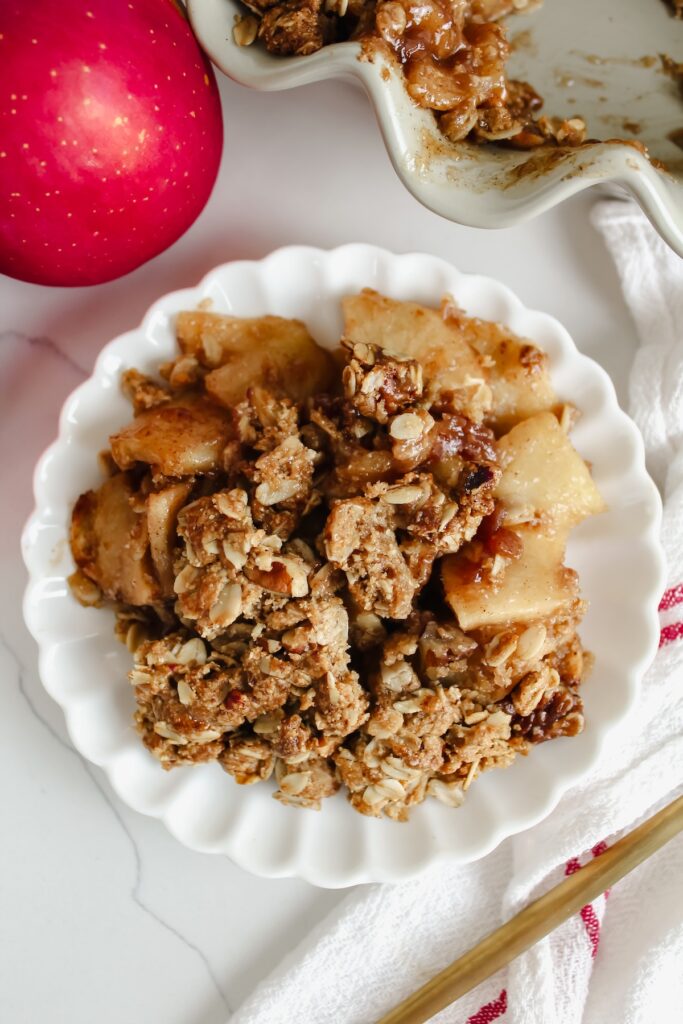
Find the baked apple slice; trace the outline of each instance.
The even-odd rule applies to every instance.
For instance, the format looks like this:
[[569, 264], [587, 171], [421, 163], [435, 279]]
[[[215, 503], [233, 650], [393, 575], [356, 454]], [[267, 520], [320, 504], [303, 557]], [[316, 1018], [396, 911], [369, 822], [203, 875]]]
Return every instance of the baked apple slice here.
[[179, 482], [156, 492], [151, 492], [147, 498], [147, 521], [151, 555], [164, 597], [172, 597], [174, 592], [173, 556], [176, 538], [176, 526], [179, 511], [188, 499], [192, 486], [191, 482]]
[[485, 569], [478, 571], [477, 566], [471, 559], [473, 548], [468, 545], [456, 554], [443, 559], [441, 573], [446, 600], [453, 611], [461, 629], [468, 631], [485, 627], [543, 620], [551, 616], [569, 612], [579, 595], [577, 573], [563, 565], [566, 535], [559, 533], [548, 535], [524, 527], [517, 532], [523, 544], [520, 556], [505, 563], [500, 572], [493, 574]]
[[269, 316], [251, 319], [231, 317], [207, 312], [180, 312], [175, 319], [178, 341], [184, 354], [192, 356], [211, 371], [205, 378], [205, 387], [209, 394], [224, 406], [231, 407], [243, 400], [248, 388], [254, 384], [284, 393], [296, 401], [302, 401], [312, 395], [329, 389], [335, 372], [335, 364], [330, 354], [316, 344], [301, 321]]
[[543, 530], [559, 529], [564, 532], [589, 516], [602, 512], [606, 506], [590, 474], [589, 469], [552, 413], [544, 412], [521, 422], [498, 441], [499, 463], [503, 471], [493, 495], [504, 505], [507, 525], [517, 525], [522, 523], [539, 524]]
[[189, 396], [139, 413], [129, 425], [110, 437], [111, 452], [118, 467], [123, 470], [131, 469], [138, 462], [149, 464], [154, 476], [184, 477], [213, 471], [221, 467], [223, 450], [234, 434], [231, 417], [224, 409], [201, 397]]
[[533, 344], [516, 336], [501, 324], [463, 316], [459, 322], [464, 340], [476, 350], [484, 361], [487, 368], [487, 381], [492, 393], [492, 407], [486, 421], [498, 435], [508, 430], [515, 424], [539, 412], [554, 409], [559, 404], [550, 379], [547, 356]]
[[98, 584], [106, 597], [139, 606], [152, 604], [159, 600], [160, 594], [150, 557], [147, 518], [144, 513], [135, 511], [131, 503], [134, 493], [134, 489], [126, 473], [118, 473], [105, 481], [97, 491], [90, 490], [79, 497], [72, 514], [70, 537], [71, 550], [78, 568], [89, 578]]

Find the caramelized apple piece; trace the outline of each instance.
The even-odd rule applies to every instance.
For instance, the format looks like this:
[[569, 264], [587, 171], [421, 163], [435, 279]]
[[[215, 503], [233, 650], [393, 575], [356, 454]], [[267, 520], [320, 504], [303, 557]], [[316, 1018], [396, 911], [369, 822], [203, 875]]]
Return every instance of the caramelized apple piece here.
[[314, 394], [330, 388], [335, 368], [331, 355], [316, 344], [301, 321], [269, 316], [253, 319], [244, 319], [203, 312], [182, 312], [175, 318], [178, 341], [184, 353], [195, 357], [202, 365], [213, 370], [205, 377], [205, 386], [210, 395], [223, 405], [230, 407], [243, 400], [248, 388], [255, 384], [285, 393], [299, 402]]
[[176, 524], [179, 511], [186, 502], [192, 487], [191, 483], [182, 482], [167, 487], [160, 491], [150, 493], [147, 499], [147, 522], [151, 554], [164, 596], [170, 598], [173, 594], [174, 575], [173, 570], [173, 552], [176, 535]]
[[223, 448], [233, 436], [232, 419], [223, 409], [206, 400], [189, 397], [140, 413], [129, 425], [110, 437], [112, 455], [120, 469], [127, 470], [137, 462], [150, 464], [154, 475], [178, 477], [210, 472], [220, 467]]
[[554, 415], [548, 411], [525, 420], [516, 426], [498, 442], [499, 461], [503, 471], [494, 495], [505, 506], [507, 522], [513, 524], [538, 522], [552, 528], [560, 527], [565, 531], [589, 516], [604, 511], [605, 505], [591, 477], [587, 466], [576, 451]]
[[98, 584], [107, 597], [134, 605], [152, 604], [159, 599], [159, 588], [152, 571], [146, 515], [134, 511], [130, 501], [134, 493], [130, 480], [125, 473], [118, 473], [104, 482], [97, 491], [88, 491], [80, 496], [73, 510], [70, 535], [71, 550], [76, 564], [83, 573]]
[[488, 368], [487, 380], [492, 392], [492, 406], [487, 421], [499, 435], [517, 423], [539, 412], [553, 409], [558, 405], [558, 400], [551, 383], [548, 368], [547, 356], [532, 344], [516, 336], [502, 325], [492, 322], [464, 317], [460, 320], [463, 336], [484, 359]]
[[366, 288], [360, 294], [346, 297], [342, 300], [345, 337], [351, 341], [377, 345], [391, 355], [409, 357], [421, 363], [425, 379], [431, 382], [431, 398], [450, 391], [456, 392], [458, 408], [477, 422], [490, 409], [491, 397], [480, 358], [464, 338], [460, 329], [442, 316], [441, 312], [409, 302], [399, 302]]
[[550, 536], [528, 529], [520, 529], [518, 533], [522, 541], [521, 556], [506, 563], [499, 575], [492, 576], [483, 570], [479, 579], [476, 567], [467, 556], [472, 550], [467, 548], [452, 556], [447, 556], [442, 563], [442, 578], [446, 599], [456, 616], [460, 627], [467, 631], [483, 627], [542, 620], [559, 612], [568, 611], [578, 597], [578, 582], [576, 573], [562, 564], [566, 537], [559, 532]]

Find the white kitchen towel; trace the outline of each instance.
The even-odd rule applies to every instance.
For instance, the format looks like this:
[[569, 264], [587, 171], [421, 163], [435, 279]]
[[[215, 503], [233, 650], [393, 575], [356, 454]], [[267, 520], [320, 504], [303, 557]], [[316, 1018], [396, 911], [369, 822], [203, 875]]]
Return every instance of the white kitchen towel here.
[[[664, 498], [663, 542], [668, 556], [668, 582], [661, 606], [661, 646], [634, 712], [607, 745], [592, 775], [566, 795], [548, 819], [526, 833], [509, 839], [484, 860], [468, 866], [438, 866], [414, 881], [393, 885], [372, 885], [355, 889], [242, 1005], [229, 1024], [370, 1024], [499, 923], [600, 852], [617, 837], [675, 795], [683, 782], [683, 315], [683, 261], [669, 251], [631, 202], [605, 199], [595, 206], [594, 220], [614, 258], [641, 342], [631, 378], [630, 411], [645, 438], [649, 468]], [[683, 844], [680, 837], [622, 882], [509, 966], [433, 1019], [441, 1024], [643, 1024], [679, 1019], [683, 998]]]

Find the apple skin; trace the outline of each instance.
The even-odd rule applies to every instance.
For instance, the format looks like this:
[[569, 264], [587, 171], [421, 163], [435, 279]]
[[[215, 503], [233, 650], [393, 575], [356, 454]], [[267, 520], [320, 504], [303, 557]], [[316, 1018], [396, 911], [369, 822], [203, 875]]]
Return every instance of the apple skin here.
[[0, 0], [0, 272], [29, 282], [72, 286], [98, 283], [124, 275], [161, 252], [186, 231], [206, 204], [218, 173], [223, 139], [220, 99], [211, 65], [198, 46], [180, 6], [171, 0]]

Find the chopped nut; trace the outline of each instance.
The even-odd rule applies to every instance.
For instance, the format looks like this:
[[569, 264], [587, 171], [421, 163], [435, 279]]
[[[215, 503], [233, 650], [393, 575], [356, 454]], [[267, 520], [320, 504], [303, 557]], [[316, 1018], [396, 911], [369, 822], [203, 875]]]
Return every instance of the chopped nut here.
[[269, 553], [256, 559], [256, 565], [252, 568], [248, 568], [246, 573], [249, 579], [265, 589], [277, 593], [293, 597], [304, 597], [309, 593], [308, 576], [309, 565], [297, 556], [288, 556]]

